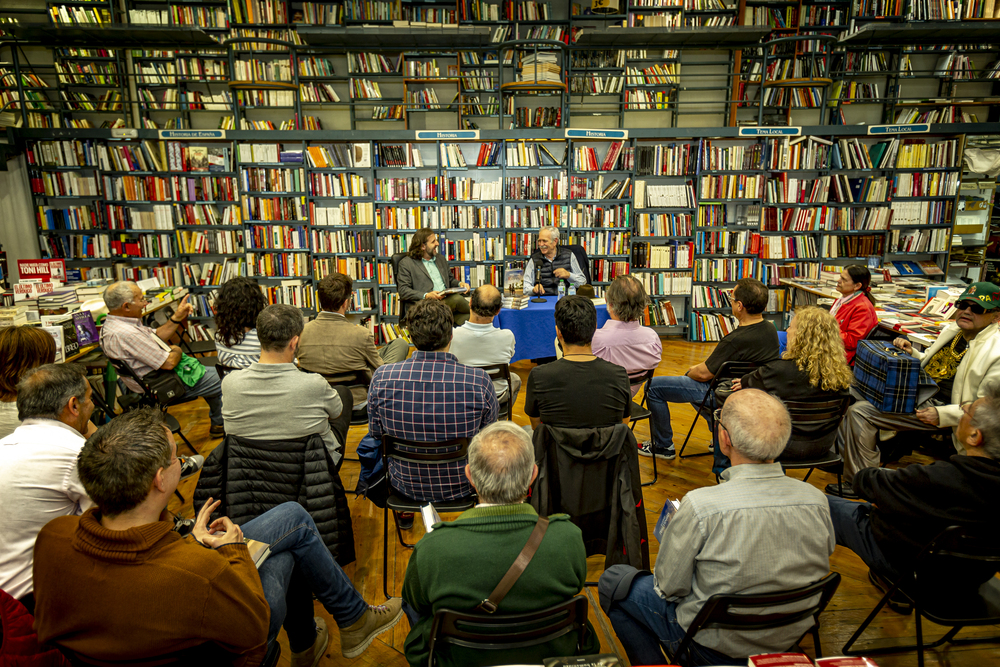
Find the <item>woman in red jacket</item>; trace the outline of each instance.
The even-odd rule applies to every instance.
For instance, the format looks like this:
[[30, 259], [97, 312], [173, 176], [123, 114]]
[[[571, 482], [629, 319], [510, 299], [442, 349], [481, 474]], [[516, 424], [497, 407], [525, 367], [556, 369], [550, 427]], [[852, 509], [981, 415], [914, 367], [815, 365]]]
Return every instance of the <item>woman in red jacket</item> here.
[[871, 276], [868, 268], [858, 265], [850, 265], [843, 270], [835, 288], [843, 295], [835, 301], [830, 311], [839, 324], [841, 337], [845, 348], [847, 364], [853, 365], [857, 345], [877, 324], [877, 318], [870, 286]]

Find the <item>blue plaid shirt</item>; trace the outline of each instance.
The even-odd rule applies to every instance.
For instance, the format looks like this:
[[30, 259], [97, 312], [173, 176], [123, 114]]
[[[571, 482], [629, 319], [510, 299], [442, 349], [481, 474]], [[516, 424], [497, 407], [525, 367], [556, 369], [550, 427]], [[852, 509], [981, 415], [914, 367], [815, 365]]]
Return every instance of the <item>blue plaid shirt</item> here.
[[[492, 383], [487, 373], [481, 369], [462, 365], [451, 353], [417, 351], [408, 360], [379, 367], [373, 375], [368, 395], [369, 435], [380, 442], [383, 434], [417, 442], [437, 442], [462, 437], [471, 437], [484, 427], [497, 420], [498, 405]], [[408, 497], [423, 501], [437, 501], [450, 500], [469, 495], [472, 491], [464, 474], [465, 461], [442, 464], [417, 464], [389, 460], [389, 474], [392, 487]], [[454, 452], [454, 448], [434, 448], [433, 453]]]

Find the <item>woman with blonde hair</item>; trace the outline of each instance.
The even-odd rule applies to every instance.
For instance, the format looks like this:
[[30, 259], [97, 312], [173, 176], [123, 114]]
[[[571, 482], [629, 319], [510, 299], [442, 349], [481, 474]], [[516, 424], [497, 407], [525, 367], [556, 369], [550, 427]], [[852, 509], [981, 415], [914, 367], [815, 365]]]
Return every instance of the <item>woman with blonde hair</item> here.
[[[830, 313], [816, 306], [806, 306], [797, 309], [787, 330], [787, 347], [781, 359], [767, 363], [733, 383], [733, 389], [754, 388], [763, 390], [785, 401], [828, 400], [846, 396], [854, 376], [847, 364], [838, 322]], [[781, 460], [804, 460], [816, 458], [830, 450], [837, 432], [837, 424], [815, 426], [794, 423], [791, 440], [781, 456]]]
[[32, 368], [54, 362], [56, 353], [55, 341], [45, 330], [29, 325], [0, 328], [0, 439], [4, 438], [15, 430], [20, 424], [16, 402], [17, 394], [16, 387], [22, 375]]

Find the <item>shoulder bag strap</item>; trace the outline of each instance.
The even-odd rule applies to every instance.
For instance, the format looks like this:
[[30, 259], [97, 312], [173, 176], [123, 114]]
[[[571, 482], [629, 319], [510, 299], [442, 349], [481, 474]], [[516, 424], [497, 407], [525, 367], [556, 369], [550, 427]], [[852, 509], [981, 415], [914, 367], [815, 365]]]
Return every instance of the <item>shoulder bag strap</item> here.
[[526, 544], [512, 565], [490, 595], [477, 606], [477, 610], [490, 614], [494, 613], [503, 599], [513, 586], [524, 571], [536, 552], [543, 538], [549, 524], [549, 518], [540, 516]]

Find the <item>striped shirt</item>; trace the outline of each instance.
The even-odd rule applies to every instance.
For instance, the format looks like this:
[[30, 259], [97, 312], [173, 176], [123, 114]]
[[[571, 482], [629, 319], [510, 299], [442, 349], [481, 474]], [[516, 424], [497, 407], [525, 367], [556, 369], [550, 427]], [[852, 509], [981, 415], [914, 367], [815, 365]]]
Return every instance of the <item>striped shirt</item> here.
[[260, 344], [255, 327], [246, 332], [242, 341], [231, 347], [226, 345], [217, 338], [216, 345], [219, 363], [228, 366], [241, 369], [249, 367], [253, 363], [259, 361], [261, 350]]
[[[124, 361], [140, 378], [161, 368], [171, 353], [158, 343], [155, 330], [142, 324], [138, 318], [133, 318], [108, 315], [103, 324], [100, 334], [100, 345], [105, 355], [113, 359]], [[142, 388], [130, 378], [121, 378], [132, 391], [143, 393]]]

